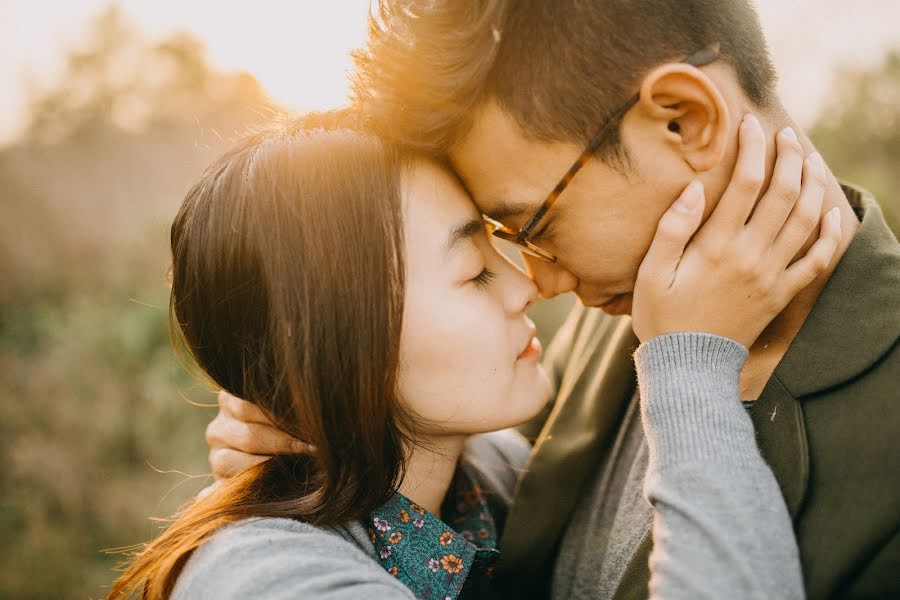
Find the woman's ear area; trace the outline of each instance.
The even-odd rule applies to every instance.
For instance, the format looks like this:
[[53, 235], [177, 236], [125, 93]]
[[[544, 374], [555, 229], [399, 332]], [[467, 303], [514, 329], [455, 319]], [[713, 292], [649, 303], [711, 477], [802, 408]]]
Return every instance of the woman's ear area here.
[[730, 117], [727, 104], [714, 81], [698, 68], [681, 63], [674, 63], [660, 66], [651, 71], [642, 82], [637, 109], [645, 125], [649, 126], [654, 137], [658, 135], [670, 149], [680, 154], [695, 172], [709, 171], [721, 161], [725, 153], [730, 125]]

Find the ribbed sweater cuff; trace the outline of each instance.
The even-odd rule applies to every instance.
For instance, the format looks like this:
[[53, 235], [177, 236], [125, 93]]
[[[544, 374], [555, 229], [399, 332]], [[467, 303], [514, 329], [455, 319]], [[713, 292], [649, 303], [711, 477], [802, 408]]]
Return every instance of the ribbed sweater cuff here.
[[734, 340], [710, 334], [689, 332], [659, 336], [640, 346], [634, 355], [640, 393], [641, 415], [647, 437], [651, 466], [663, 467], [685, 463], [726, 463], [733, 466], [746, 465], [757, 451], [752, 423], [740, 401], [739, 392], [740, 373], [748, 354], [748, 350]]

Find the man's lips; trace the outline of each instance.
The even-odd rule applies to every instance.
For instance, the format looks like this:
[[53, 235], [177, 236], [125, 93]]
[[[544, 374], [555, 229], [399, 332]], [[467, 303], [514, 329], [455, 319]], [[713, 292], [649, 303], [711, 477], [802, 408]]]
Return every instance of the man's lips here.
[[610, 300], [600, 307], [606, 313], [613, 316], [617, 316], [629, 314], [631, 310], [631, 298], [630, 294], [621, 294]]
[[624, 296], [624, 294], [617, 294], [612, 296], [604, 298], [601, 298], [584, 302], [582, 303], [586, 306], [597, 308], [603, 308], [612, 305]]
[[597, 308], [611, 315], [617, 315], [626, 314], [629, 310], [629, 304], [628, 300], [631, 292], [625, 292], [611, 297], [601, 298], [600, 299], [581, 302], [586, 306]]
[[618, 301], [621, 297], [621, 295], [617, 295], [607, 300], [603, 301], [596, 305], [597, 307], [602, 309], [613, 304]]

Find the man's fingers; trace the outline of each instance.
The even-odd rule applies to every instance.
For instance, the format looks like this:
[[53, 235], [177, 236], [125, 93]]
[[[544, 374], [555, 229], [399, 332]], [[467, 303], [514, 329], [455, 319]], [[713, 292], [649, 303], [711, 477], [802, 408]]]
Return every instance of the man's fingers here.
[[841, 238], [841, 216], [839, 208], [835, 207], [823, 217], [821, 230], [819, 238], [808, 251], [805, 256], [786, 269], [783, 279], [784, 292], [787, 296], [792, 298], [825, 271], [832, 260]]
[[223, 479], [231, 477], [270, 458], [269, 456], [261, 456], [249, 454], [228, 448], [214, 447], [209, 451], [209, 460], [214, 476], [218, 479]]
[[312, 447], [269, 425], [240, 421], [221, 413], [206, 427], [206, 439], [209, 447], [226, 447], [250, 454], [265, 455], [304, 453], [310, 453]]
[[208, 424], [206, 431], [206, 441], [211, 448], [209, 458], [213, 472], [217, 478], [227, 477], [259, 463], [274, 455], [293, 454], [311, 454], [315, 449], [310, 445], [301, 441], [274, 427], [263, 411], [253, 404], [237, 398], [223, 391], [219, 393], [218, 398], [220, 409], [215, 419]]
[[757, 118], [750, 114], [746, 114], [739, 128], [739, 144], [738, 155], [731, 180], [704, 229], [709, 227], [711, 231], [726, 232], [735, 232], [744, 226], [759, 196], [765, 177], [765, 164], [766, 144], [763, 129]]
[[257, 406], [252, 403], [236, 397], [221, 389], [218, 394], [218, 403], [221, 411], [237, 420], [252, 423], [257, 423], [265, 425], [271, 425], [270, 421], [263, 411]]
[[778, 268], [783, 269], [797, 254], [820, 222], [821, 209], [824, 198], [825, 188], [824, 165], [820, 156], [816, 153], [808, 157], [804, 163], [803, 182], [800, 197], [783, 227], [772, 245], [772, 255], [776, 259]]
[[654, 278], [673, 277], [687, 245], [699, 226], [702, 216], [705, 201], [703, 183], [695, 179], [685, 190], [661, 218], [654, 238], [641, 266], [641, 274]]
[[747, 227], [758, 249], [767, 248], [783, 227], [800, 195], [803, 170], [803, 151], [793, 129], [789, 127], [782, 130], [776, 137], [776, 148], [777, 156], [772, 178], [766, 191], [754, 210]]

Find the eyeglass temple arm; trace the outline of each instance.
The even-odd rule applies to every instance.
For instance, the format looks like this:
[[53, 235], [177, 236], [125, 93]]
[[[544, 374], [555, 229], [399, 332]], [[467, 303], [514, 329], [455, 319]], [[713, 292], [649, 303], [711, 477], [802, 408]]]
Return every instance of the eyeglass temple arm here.
[[[534, 226], [540, 221], [575, 175], [587, 161], [597, 150], [602, 143], [609, 129], [615, 126], [621, 118], [637, 104], [641, 95], [638, 93], [633, 96], [622, 106], [610, 116], [582, 153], [579, 158], [570, 168], [564, 176], [557, 184], [549, 196], [549, 201], [545, 202], [540, 208], [526, 223], [519, 231], [516, 237], [517, 242], [523, 243], [530, 234]], [[681, 62], [695, 67], [705, 66], [715, 61], [719, 57], [720, 45], [715, 43], [689, 56]]]

